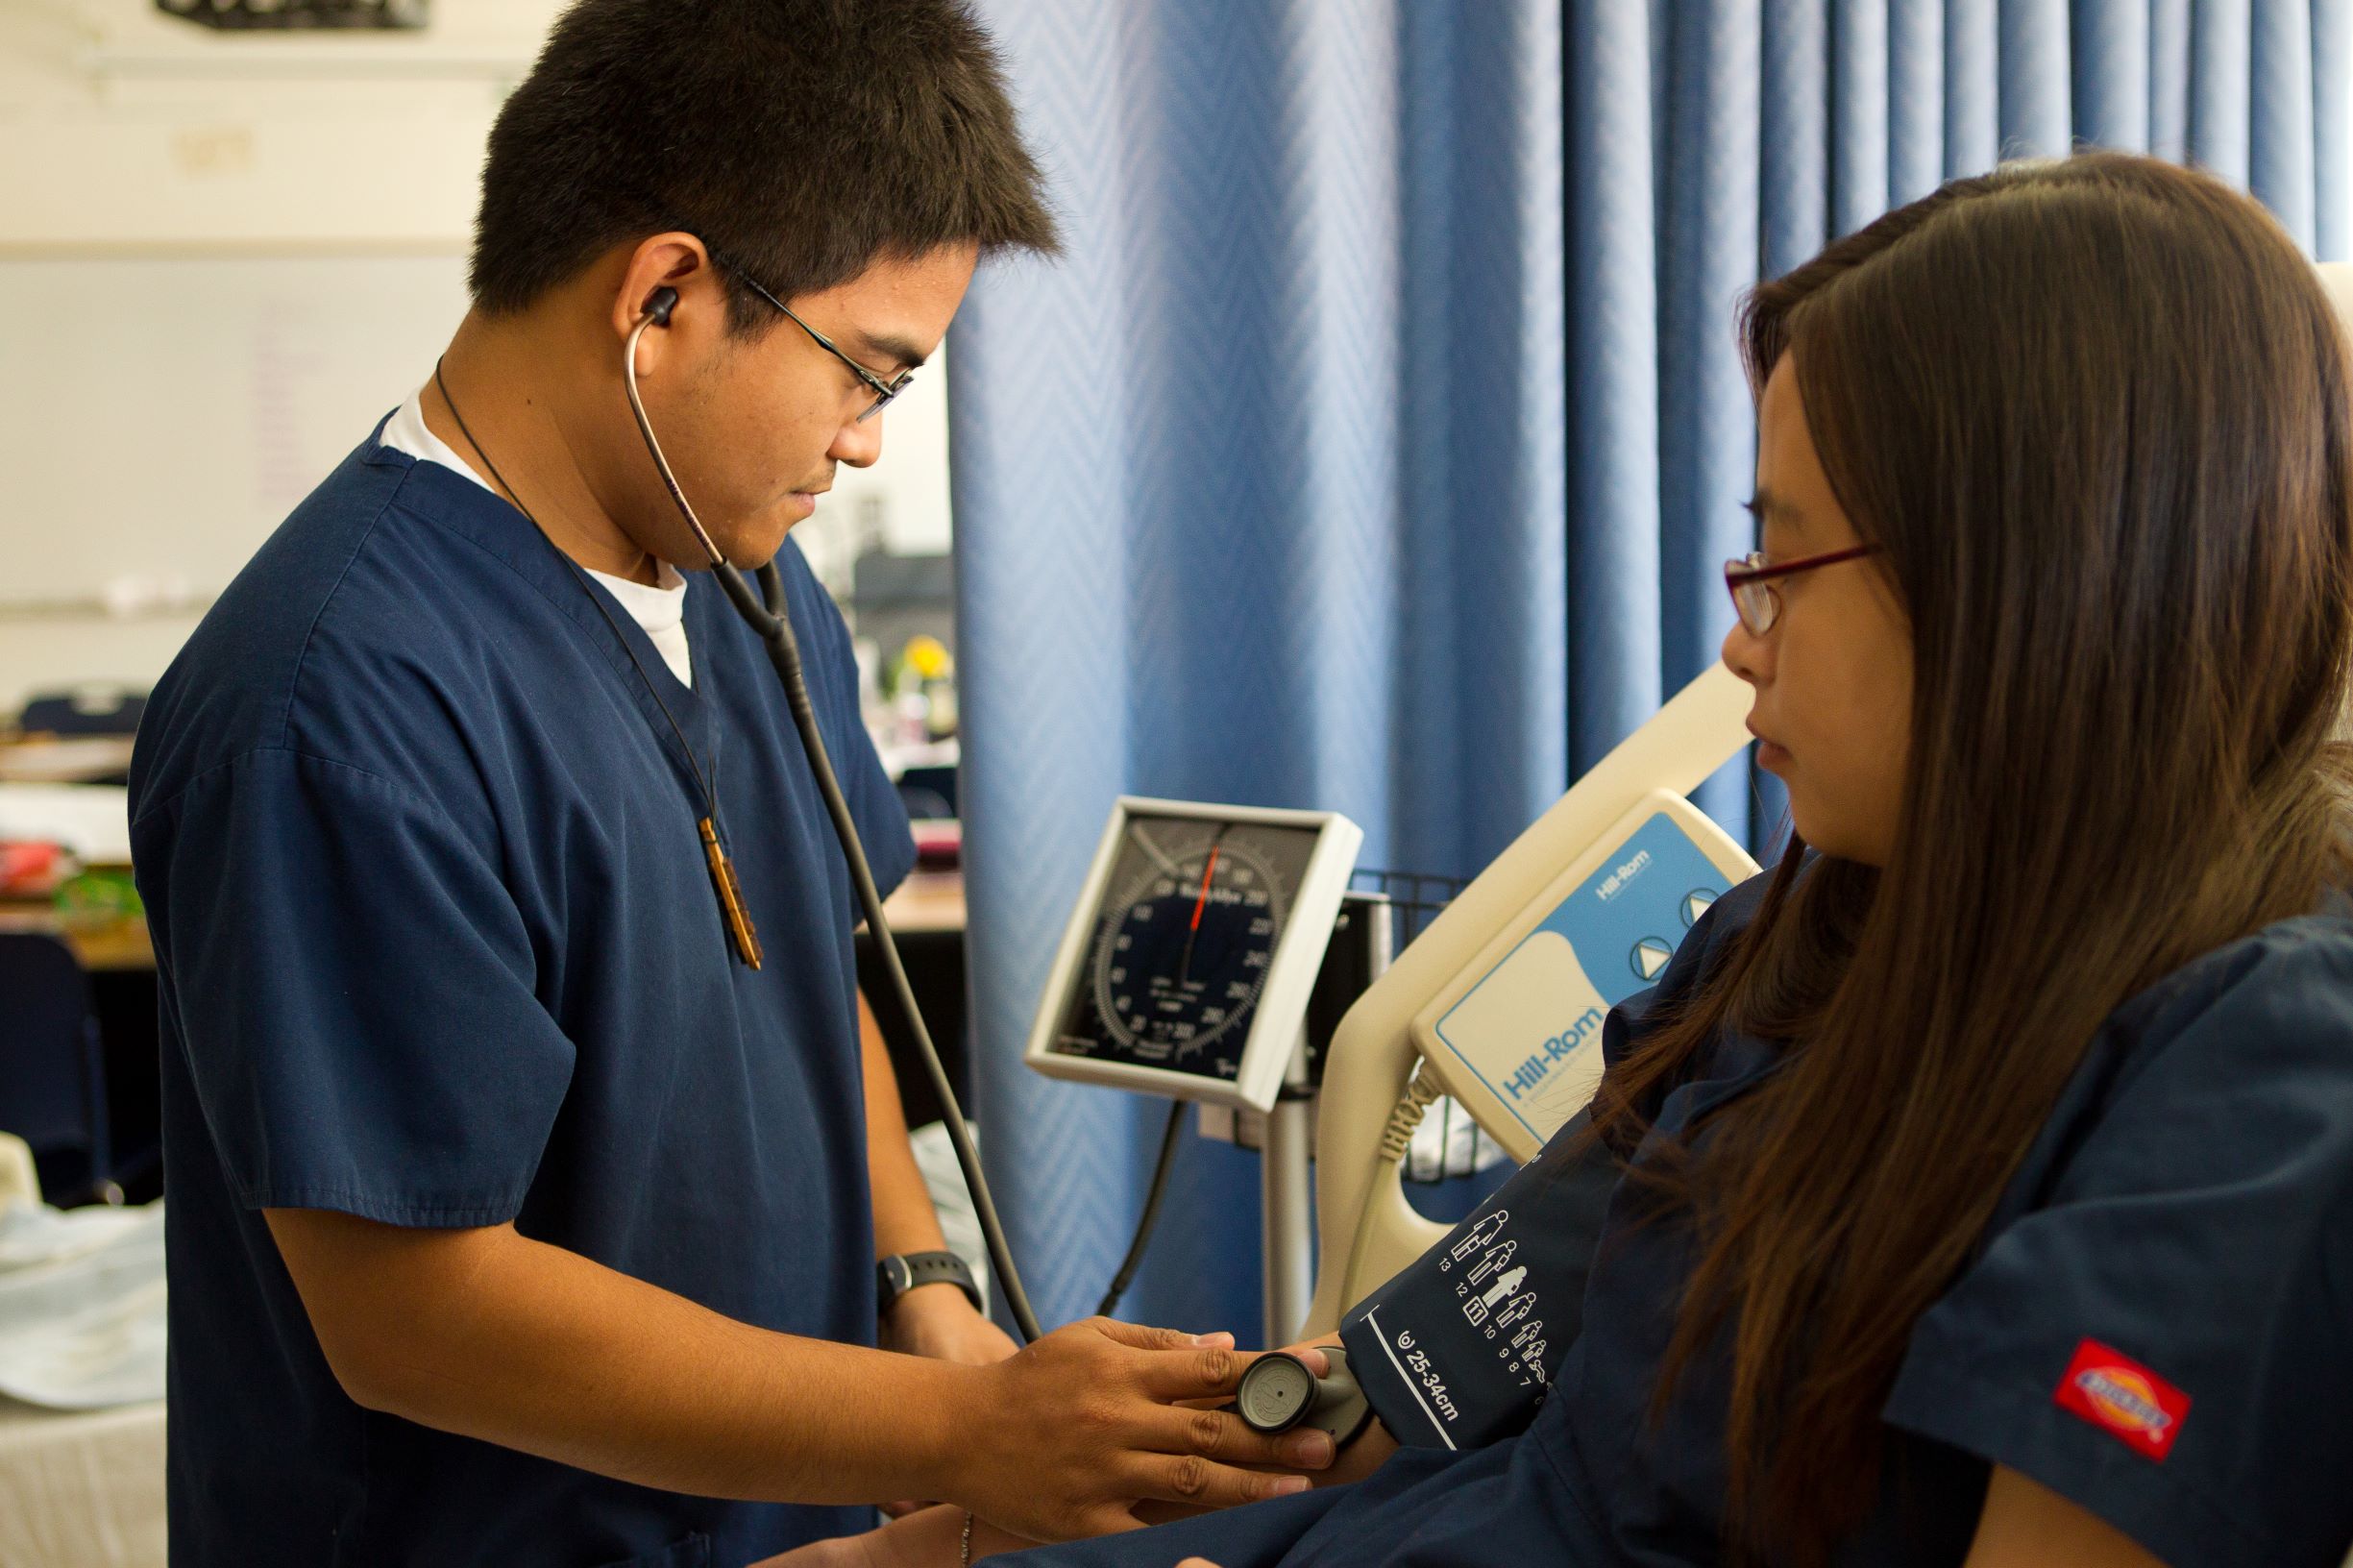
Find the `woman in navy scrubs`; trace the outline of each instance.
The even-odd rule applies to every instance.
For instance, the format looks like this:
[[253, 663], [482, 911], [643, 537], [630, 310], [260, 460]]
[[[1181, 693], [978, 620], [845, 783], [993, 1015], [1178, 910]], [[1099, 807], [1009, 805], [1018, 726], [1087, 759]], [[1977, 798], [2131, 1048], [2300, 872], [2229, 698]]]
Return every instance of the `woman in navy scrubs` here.
[[[1524, 1433], [1467, 1454], [1408, 1448], [1360, 1482], [1019, 1558], [1033, 1564], [1634, 1564], [2337, 1565], [2353, 1544], [2353, 927], [2347, 913], [2344, 766], [2334, 746], [2353, 644], [2353, 443], [2344, 341], [2308, 263], [2256, 205], [2201, 175], [2100, 154], [1952, 183], [1753, 294], [1742, 338], [1759, 406], [1758, 554], [1728, 571], [1740, 615], [1723, 657], [1752, 686], [1760, 763], [1787, 782], [1796, 839], [1777, 870], [1717, 904], [1661, 980], [1611, 1017], [1598, 1135], [1624, 1166], [1595, 1252], [1581, 1333]], [[806, 1554], [853, 1562], [956, 1561], [953, 1513]]]

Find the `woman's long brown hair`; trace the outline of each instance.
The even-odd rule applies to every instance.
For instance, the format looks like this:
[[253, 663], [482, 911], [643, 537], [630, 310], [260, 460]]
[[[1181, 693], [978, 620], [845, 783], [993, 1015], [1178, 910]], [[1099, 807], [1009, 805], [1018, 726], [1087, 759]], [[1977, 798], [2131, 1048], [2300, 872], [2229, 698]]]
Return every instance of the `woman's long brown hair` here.
[[1882, 869], [1820, 857], [1802, 877], [1794, 842], [1726, 969], [1679, 1017], [1607, 1075], [1596, 1124], [1614, 1148], [1631, 1148], [1661, 1094], [1728, 1024], [1781, 1043], [1782, 1069], [1713, 1120], [1711, 1136], [1661, 1176], [1696, 1225], [1698, 1259], [1660, 1381], [1659, 1409], [1696, 1359], [1730, 1341], [1728, 1546], [1738, 1558], [1820, 1562], [1873, 1508], [1885, 1435], [1877, 1419], [1916, 1321], [1967, 1266], [1991, 1213], [2102, 1022], [2124, 999], [2200, 953], [2314, 905], [2342, 875], [2343, 767], [2332, 744], [2353, 646], [2353, 467], [2345, 342], [2310, 264], [2256, 204], [2206, 177], [2148, 159], [2099, 153], [1951, 183], [1753, 291], [1743, 311], [1743, 350], [1754, 388], [1789, 355], [1825, 473], [1906, 609], [1915, 662], [1909, 752], [1895, 848]]

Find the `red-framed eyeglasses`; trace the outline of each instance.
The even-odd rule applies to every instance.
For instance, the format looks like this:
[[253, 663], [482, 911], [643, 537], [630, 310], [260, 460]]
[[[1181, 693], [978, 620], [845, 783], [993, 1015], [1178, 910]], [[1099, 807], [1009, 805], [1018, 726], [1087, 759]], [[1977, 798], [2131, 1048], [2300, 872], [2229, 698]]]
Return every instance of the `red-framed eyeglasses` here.
[[1726, 562], [1724, 572], [1726, 584], [1743, 626], [1752, 635], [1763, 636], [1775, 625], [1780, 610], [1779, 597], [1773, 584], [1777, 579], [1878, 552], [1880, 546], [1869, 543], [1783, 562], [1771, 562], [1761, 551]]

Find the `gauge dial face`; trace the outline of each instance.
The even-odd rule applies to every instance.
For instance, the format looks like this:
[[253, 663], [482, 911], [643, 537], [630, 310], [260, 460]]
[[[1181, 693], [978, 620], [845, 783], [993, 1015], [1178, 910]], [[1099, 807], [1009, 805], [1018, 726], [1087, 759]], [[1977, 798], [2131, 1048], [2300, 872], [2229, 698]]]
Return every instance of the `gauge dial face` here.
[[1129, 818], [1097, 913], [1081, 973], [1054, 1041], [1057, 1052], [1188, 1072], [1229, 1081], [1236, 1078], [1258, 1001], [1317, 834], [1314, 830], [1140, 815]]

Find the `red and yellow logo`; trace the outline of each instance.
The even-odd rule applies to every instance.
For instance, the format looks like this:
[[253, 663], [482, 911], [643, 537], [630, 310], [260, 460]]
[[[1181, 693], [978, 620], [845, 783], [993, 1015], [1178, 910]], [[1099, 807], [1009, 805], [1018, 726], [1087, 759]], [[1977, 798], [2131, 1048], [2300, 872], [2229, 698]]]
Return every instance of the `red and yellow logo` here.
[[2153, 1459], [2163, 1460], [2169, 1452], [2192, 1402], [2188, 1396], [2145, 1368], [2095, 1340], [2082, 1340], [2053, 1398], [2059, 1406], [2101, 1428]]

